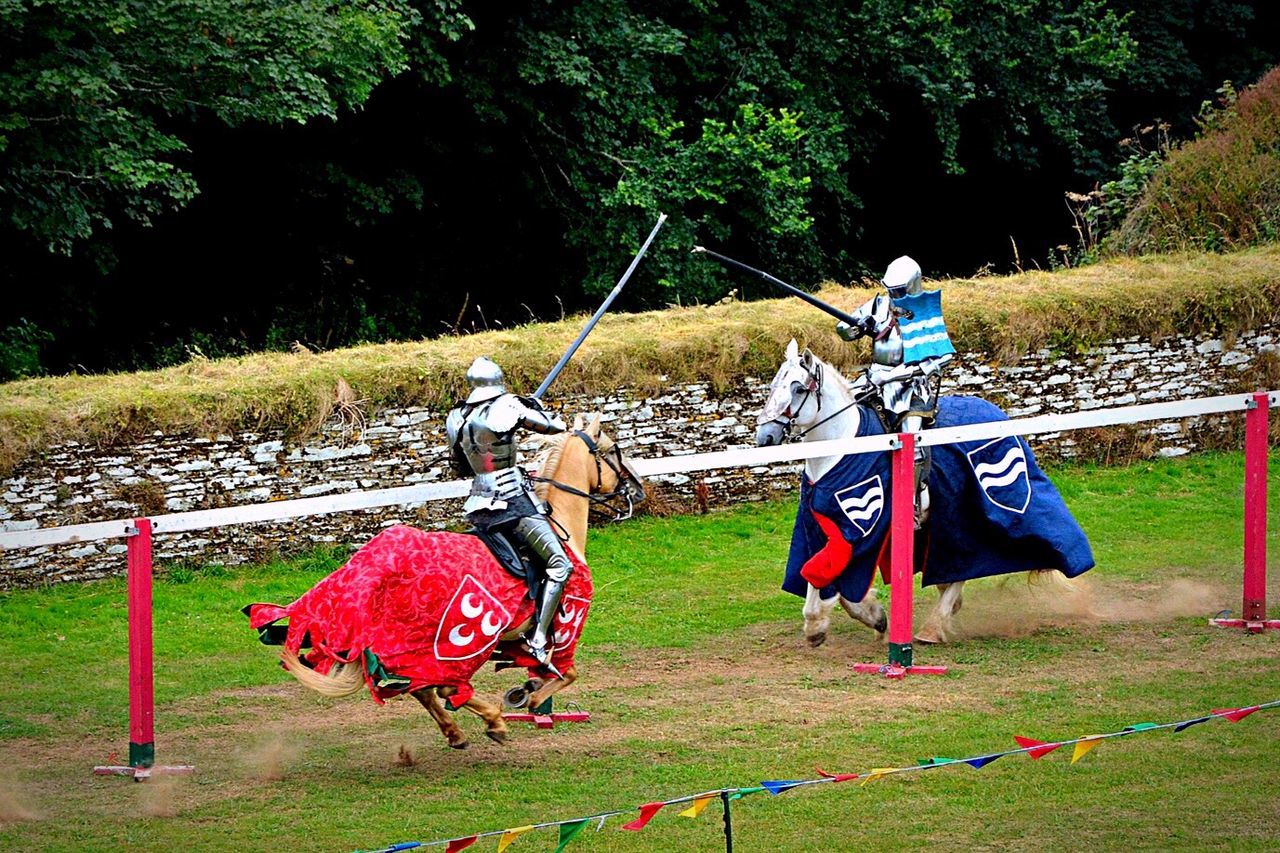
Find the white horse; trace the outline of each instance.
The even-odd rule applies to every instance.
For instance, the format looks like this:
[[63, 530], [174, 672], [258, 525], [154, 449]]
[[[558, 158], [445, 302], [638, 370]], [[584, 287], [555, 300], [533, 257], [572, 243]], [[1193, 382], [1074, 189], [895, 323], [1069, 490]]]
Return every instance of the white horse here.
[[[819, 359], [808, 348], [801, 353], [794, 338], [787, 347], [785, 359], [774, 378], [765, 404], [758, 418], [757, 446], [779, 445], [793, 430], [799, 430], [804, 441], [828, 440], [856, 435], [864, 413], [857, 403], [849, 382], [835, 368]], [[803, 609], [805, 638], [814, 648], [825, 641], [830, 623], [830, 617], [837, 603], [854, 619], [872, 627], [883, 641], [888, 620], [873, 584], [860, 602], [849, 601], [839, 594], [823, 601], [818, 589], [809, 584]], [[945, 642], [952, 633], [951, 618], [961, 607], [963, 582], [937, 585], [941, 593], [938, 603], [914, 639], [921, 643]], [[806, 459], [805, 472], [810, 482], [816, 482], [836, 465], [842, 456]]]

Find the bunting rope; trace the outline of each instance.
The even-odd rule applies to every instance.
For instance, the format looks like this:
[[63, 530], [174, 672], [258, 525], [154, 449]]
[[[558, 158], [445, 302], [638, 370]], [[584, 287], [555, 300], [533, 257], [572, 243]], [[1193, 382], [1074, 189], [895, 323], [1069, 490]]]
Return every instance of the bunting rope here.
[[830, 773], [815, 767], [818, 778], [793, 780], [766, 780], [753, 787], [722, 788], [623, 809], [601, 812], [583, 817], [545, 822], [427, 842], [411, 841], [355, 853], [395, 853], [412, 849], [444, 846], [447, 853], [464, 850], [483, 838], [498, 837], [497, 852], [502, 853], [521, 836], [535, 830], [557, 827], [559, 831], [558, 846], [554, 849], [559, 853], [591, 823], [600, 831], [608, 819], [637, 812], [638, 816], [619, 828], [630, 831], [642, 831], [658, 812], [671, 805], [690, 803], [679, 816], [696, 818], [713, 799], [720, 798], [724, 807], [726, 848], [733, 849], [729, 817], [730, 802], [765, 791], [775, 796], [800, 787], [858, 781], [861, 787], [885, 777], [962, 764], [978, 769], [1006, 756], [1025, 754], [1037, 760], [1062, 747], [1073, 746], [1070, 764], [1074, 764], [1105, 740], [1167, 729], [1177, 733], [1196, 725], [1217, 719], [1237, 722], [1258, 711], [1280, 706], [1279, 700], [1244, 707], [1216, 709], [1205, 715], [1168, 723], [1135, 723], [1118, 731], [1057, 741], [1045, 741], [1014, 735], [1018, 748], [958, 759], [931, 757], [903, 767], [877, 768], [856, 773]]

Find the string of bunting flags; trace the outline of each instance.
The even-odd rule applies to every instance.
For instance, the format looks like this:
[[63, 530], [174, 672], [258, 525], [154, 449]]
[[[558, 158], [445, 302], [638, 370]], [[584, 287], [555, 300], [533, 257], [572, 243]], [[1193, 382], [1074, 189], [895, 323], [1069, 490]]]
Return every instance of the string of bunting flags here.
[[497, 853], [503, 853], [520, 837], [537, 830], [557, 828], [558, 838], [554, 853], [560, 853], [587, 827], [593, 825], [600, 831], [608, 819], [639, 812], [637, 816], [620, 826], [623, 831], [642, 831], [658, 813], [669, 806], [686, 805], [677, 815], [696, 819], [714, 800], [720, 800], [723, 812], [726, 849], [732, 851], [731, 803], [746, 796], [766, 792], [775, 796], [800, 787], [856, 781], [863, 786], [890, 776], [925, 771], [951, 765], [967, 765], [978, 770], [1003, 757], [1022, 754], [1037, 760], [1063, 747], [1072, 746], [1071, 764], [1075, 764], [1105, 740], [1168, 729], [1178, 733], [1196, 725], [1213, 720], [1239, 721], [1259, 711], [1280, 706], [1280, 700], [1245, 707], [1216, 709], [1205, 715], [1168, 723], [1134, 723], [1118, 731], [1048, 742], [1015, 734], [1018, 748], [963, 758], [929, 757], [904, 767], [876, 768], [854, 773], [831, 773], [816, 767], [817, 778], [794, 780], [765, 780], [756, 786], [718, 789], [661, 801], [649, 802], [633, 808], [602, 812], [583, 817], [539, 823], [429, 842], [409, 841], [358, 853], [395, 853], [412, 849], [443, 846], [448, 853], [465, 850], [482, 839], [497, 838]]

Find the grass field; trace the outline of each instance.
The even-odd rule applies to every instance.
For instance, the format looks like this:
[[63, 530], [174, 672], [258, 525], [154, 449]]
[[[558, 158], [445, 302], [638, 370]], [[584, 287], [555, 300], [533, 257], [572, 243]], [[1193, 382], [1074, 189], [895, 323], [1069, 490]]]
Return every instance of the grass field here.
[[[1077, 596], [1061, 596], [1018, 579], [970, 583], [954, 645], [917, 650], [920, 663], [950, 663], [952, 675], [895, 682], [850, 673], [850, 662], [884, 659], [872, 632], [841, 617], [825, 646], [810, 650], [800, 637], [800, 601], [777, 590], [795, 505], [782, 501], [703, 516], [640, 519], [596, 531], [589, 546], [598, 594], [580, 649], [581, 680], [562, 697], [593, 712], [593, 723], [545, 732], [516, 728], [508, 746], [489, 743], [476, 717], [459, 717], [472, 748], [453, 752], [412, 699], [377, 707], [366, 696], [336, 701], [311, 695], [276, 667], [236, 609], [250, 601], [289, 601], [343, 560], [337, 552], [251, 569], [178, 572], [157, 584], [155, 602], [158, 759], [197, 765], [197, 775], [138, 784], [90, 775], [91, 766], [127, 752], [126, 619], [120, 581], [9, 593], [0, 604], [0, 848], [13, 849], [352, 850], [562, 819], [766, 779], [813, 777], [815, 766], [846, 772], [905, 765], [927, 756], [966, 757], [1013, 747], [1012, 734], [1054, 740], [1188, 717], [1214, 709], [1280, 699], [1280, 635], [1253, 636], [1207, 627], [1205, 617], [1240, 604], [1241, 456], [1208, 454], [1117, 469], [1061, 468], [1050, 472], [1093, 542], [1098, 564]], [[1107, 741], [1073, 767], [1064, 749], [1038, 762], [1011, 756], [980, 771], [958, 766], [868, 785], [818, 786], [775, 797], [756, 795], [734, 804], [735, 849], [742, 851], [949, 847], [992, 849], [1274, 849], [1280, 841], [1279, 711], [1242, 720]], [[643, 833], [620, 832], [621, 818], [580, 836], [570, 850], [715, 850], [724, 847], [715, 805], [695, 821], [662, 812]], [[510, 850], [552, 850], [554, 831], [522, 836]], [[485, 672], [476, 688], [493, 696], [515, 679]], [[928, 590], [917, 598], [917, 624], [937, 596]], [[1274, 574], [1280, 539], [1273, 520], [1269, 551]]]

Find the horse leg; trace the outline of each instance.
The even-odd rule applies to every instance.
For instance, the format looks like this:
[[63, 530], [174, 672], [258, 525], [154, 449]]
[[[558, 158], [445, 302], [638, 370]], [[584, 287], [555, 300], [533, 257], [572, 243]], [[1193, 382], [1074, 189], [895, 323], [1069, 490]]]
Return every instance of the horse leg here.
[[419, 701], [437, 724], [450, 746], [455, 749], [465, 749], [468, 745], [466, 737], [451, 715], [439, 701], [435, 687], [427, 687], [415, 691], [411, 694]]
[[950, 584], [939, 584], [940, 594], [938, 603], [930, 615], [921, 631], [914, 637], [917, 642], [928, 644], [942, 643], [948, 640], [952, 629], [951, 618], [961, 608], [963, 581]]
[[877, 591], [872, 585], [860, 602], [852, 602], [839, 595], [840, 604], [850, 617], [861, 622], [876, 631], [879, 639], [883, 639], [888, 626], [887, 614], [878, 600]]
[[473, 696], [463, 707], [480, 717], [486, 723], [486, 735], [492, 740], [503, 745], [507, 740], [507, 725], [499, 705]]
[[804, 620], [804, 637], [812, 647], [820, 646], [826, 639], [830, 621], [830, 616], [836, 604], [836, 596], [824, 601], [820, 595], [820, 591], [811, 584], [808, 584], [803, 612]]
[[570, 685], [577, 679], [576, 666], [569, 666], [562, 670], [563, 679], [550, 679], [541, 687], [530, 695], [526, 702], [526, 708], [533, 709], [538, 707], [560, 690]]

